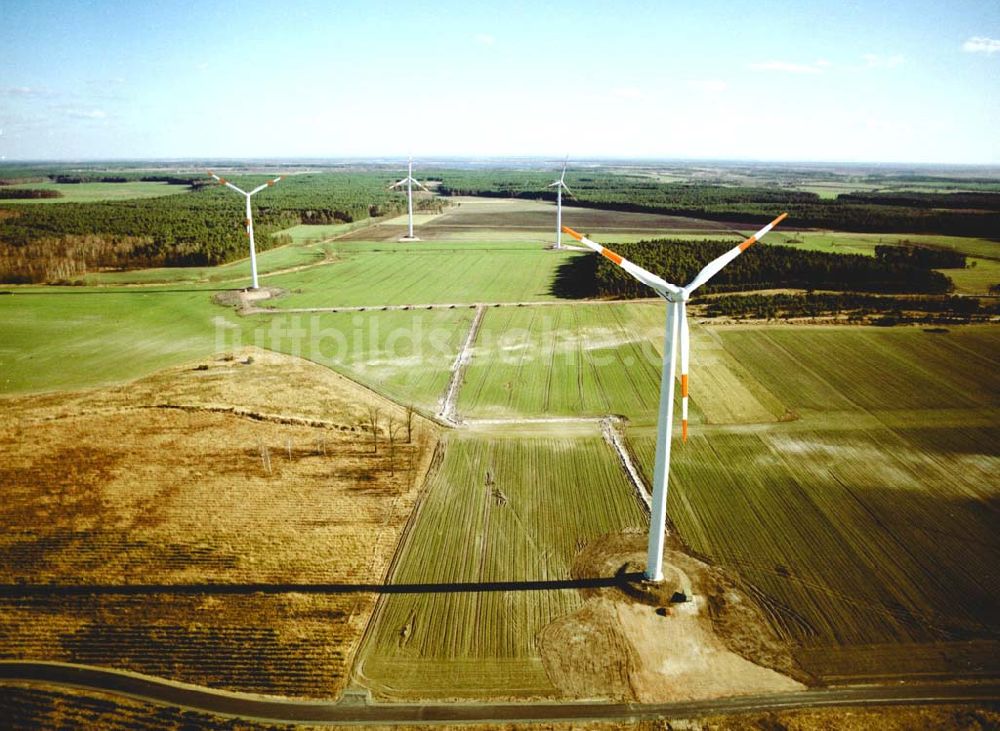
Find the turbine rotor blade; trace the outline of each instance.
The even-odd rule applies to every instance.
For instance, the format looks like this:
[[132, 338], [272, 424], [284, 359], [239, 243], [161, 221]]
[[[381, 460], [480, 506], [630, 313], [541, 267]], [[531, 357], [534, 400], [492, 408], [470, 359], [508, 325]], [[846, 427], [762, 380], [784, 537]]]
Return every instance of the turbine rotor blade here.
[[764, 227], [735, 247], [712, 261], [702, 269], [690, 283], [683, 288], [688, 295], [700, 286], [704, 284], [743, 252], [759, 240], [789, 215], [785, 212], [780, 215]]
[[682, 290], [675, 285], [671, 284], [654, 274], [625, 259], [615, 252], [591, 240], [567, 226], [562, 226], [562, 231], [566, 233], [601, 255], [610, 260], [631, 275], [635, 279], [657, 291], [660, 295], [664, 296], [668, 293], [678, 293]]
[[561, 183], [561, 184], [563, 188], [568, 194], [572, 196], [574, 195], [569, 186], [564, 183]]
[[690, 349], [690, 334], [685, 302], [681, 301], [680, 306], [680, 373], [682, 416], [682, 441], [686, 443], [688, 432], [688, 389]]
[[427, 192], [430, 192], [428, 188], [418, 181], [414, 179], [411, 182], [422, 189]]
[[224, 178], [214, 174], [215, 173], [211, 173], [211, 176], [217, 180], [220, 184], [230, 188], [235, 191], [245, 196], [247, 195], [247, 192], [232, 183]]
[[389, 186], [389, 188], [395, 188], [407, 182], [406, 178], [403, 179], [394, 183]]
[[254, 189], [249, 193], [251, 196], [265, 189], [274, 185], [278, 182], [282, 180], [285, 176], [279, 176], [279, 177], [268, 181]]

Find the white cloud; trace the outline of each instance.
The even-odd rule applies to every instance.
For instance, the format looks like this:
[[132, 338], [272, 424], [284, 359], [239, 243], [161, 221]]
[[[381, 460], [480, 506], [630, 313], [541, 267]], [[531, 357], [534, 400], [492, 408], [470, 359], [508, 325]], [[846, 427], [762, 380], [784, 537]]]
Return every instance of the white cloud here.
[[801, 64], [773, 60], [769, 61], [749, 64], [751, 69], [759, 71], [774, 71], [798, 74], [818, 74], [822, 72], [825, 67], [829, 66], [828, 62], [821, 61], [814, 64]]
[[492, 35], [485, 33], [477, 33], [475, 37], [476, 42], [482, 45], [487, 46], [493, 46], [497, 40]]
[[85, 110], [79, 109], [67, 109], [65, 112], [67, 116], [82, 119], [91, 119], [93, 120], [104, 119], [108, 116], [105, 111], [100, 109]]
[[23, 97], [40, 95], [41, 91], [35, 88], [24, 86], [19, 86], [17, 87], [5, 87], [0, 90], [0, 95], [11, 96], [19, 96]]
[[877, 54], [868, 54], [862, 55], [867, 68], [895, 68], [900, 66], [905, 62], [905, 58], [901, 54], [896, 54], [884, 57]]
[[621, 88], [614, 89], [612, 93], [618, 98], [627, 99], [640, 99], [643, 95], [641, 90], [635, 87], [619, 87]]
[[1000, 52], [1000, 40], [987, 37], [978, 36], [967, 39], [961, 48], [966, 52], [973, 53], [984, 53], [988, 55], [995, 53]]
[[727, 82], [715, 79], [709, 79], [705, 80], [690, 80], [687, 82], [688, 86], [698, 91], [715, 94], [725, 92], [728, 88]]

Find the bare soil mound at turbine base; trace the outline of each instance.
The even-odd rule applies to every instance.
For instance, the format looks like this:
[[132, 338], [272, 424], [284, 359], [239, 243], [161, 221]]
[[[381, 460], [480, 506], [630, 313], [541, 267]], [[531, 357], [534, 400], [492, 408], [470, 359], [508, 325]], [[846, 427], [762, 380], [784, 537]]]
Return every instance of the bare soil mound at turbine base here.
[[[759, 607], [720, 571], [674, 548], [667, 548], [664, 559], [665, 587], [659, 596], [687, 600], [649, 604], [655, 592], [637, 592], [638, 577], [626, 575], [619, 586], [581, 589], [587, 600], [581, 609], [550, 624], [540, 635], [543, 659], [551, 680], [567, 695], [583, 698], [601, 686], [614, 695], [644, 702], [696, 699], [748, 693], [788, 691], [802, 686], [795, 678], [808, 679], [794, 662], [791, 649], [773, 635]], [[615, 575], [624, 567], [645, 565], [646, 534], [637, 532], [606, 535], [588, 544], [578, 555], [573, 568], [574, 578]]]

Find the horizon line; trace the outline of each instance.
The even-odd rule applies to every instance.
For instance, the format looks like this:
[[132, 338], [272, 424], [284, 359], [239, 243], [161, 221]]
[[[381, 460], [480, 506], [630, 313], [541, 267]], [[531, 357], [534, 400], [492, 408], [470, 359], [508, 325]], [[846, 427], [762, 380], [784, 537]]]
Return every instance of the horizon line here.
[[[694, 164], [698, 163], [733, 164], [832, 166], [877, 166], [943, 167], [1000, 170], [1000, 162], [984, 163], [929, 161], [801, 159], [704, 157], [636, 156], [595, 155], [579, 157], [570, 161], [578, 164], [620, 162], [639, 163], [673, 163]], [[298, 163], [350, 162], [381, 164], [407, 160], [406, 155], [347, 155], [313, 156], [258, 155], [242, 156], [191, 156], [108, 157], [64, 157], [42, 158], [33, 157], [0, 159], [0, 167], [15, 164], [74, 164], [166, 162], [182, 163], [221, 162], [256, 162], [279, 163], [283, 161]], [[428, 154], [414, 158], [434, 165], [435, 160], [475, 162], [519, 161], [562, 162], [565, 155], [548, 156], [539, 154], [515, 155]]]

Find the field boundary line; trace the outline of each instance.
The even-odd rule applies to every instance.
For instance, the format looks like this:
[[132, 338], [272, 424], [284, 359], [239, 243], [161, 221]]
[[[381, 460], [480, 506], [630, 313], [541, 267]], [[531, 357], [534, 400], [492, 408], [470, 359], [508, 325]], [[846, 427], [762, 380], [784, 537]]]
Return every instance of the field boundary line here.
[[411, 310], [455, 309], [462, 308], [533, 307], [562, 306], [570, 306], [574, 304], [597, 305], [610, 305], [628, 303], [660, 302], [659, 298], [641, 298], [614, 300], [581, 298], [583, 299], [561, 299], [540, 301], [470, 302], [453, 302], [383, 305], [353, 305], [305, 308], [275, 308], [245, 307], [240, 313], [247, 315], [269, 315], [315, 313], [326, 313]]

